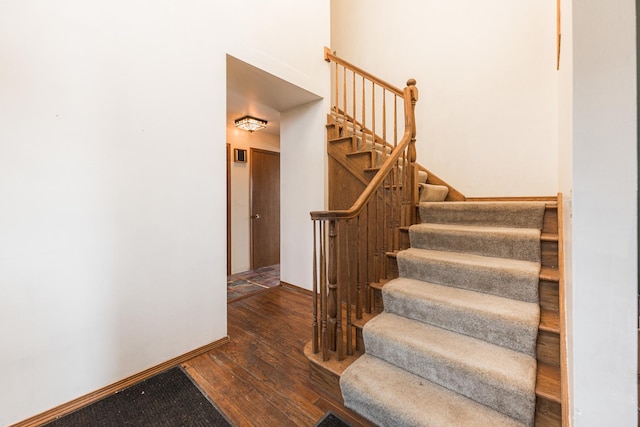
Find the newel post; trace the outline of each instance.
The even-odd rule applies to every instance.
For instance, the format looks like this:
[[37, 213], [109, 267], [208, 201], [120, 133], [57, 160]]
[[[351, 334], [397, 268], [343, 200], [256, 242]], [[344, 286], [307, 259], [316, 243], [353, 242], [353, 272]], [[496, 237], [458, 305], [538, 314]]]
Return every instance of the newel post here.
[[416, 214], [416, 207], [418, 203], [418, 169], [416, 166], [417, 155], [416, 146], [416, 133], [415, 106], [418, 99], [418, 91], [415, 78], [407, 80], [407, 86], [404, 90], [405, 100], [405, 127], [411, 130], [411, 139], [408, 147], [409, 175], [410, 203], [410, 221], [411, 225], [417, 221]]

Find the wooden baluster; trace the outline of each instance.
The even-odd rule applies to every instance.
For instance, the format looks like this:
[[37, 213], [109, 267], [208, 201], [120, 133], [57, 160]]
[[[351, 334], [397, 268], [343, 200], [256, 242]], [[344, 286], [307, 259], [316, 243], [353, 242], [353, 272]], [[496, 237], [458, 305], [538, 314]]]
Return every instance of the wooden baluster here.
[[397, 111], [397, 104], [398, 102], [397, 95], [394, 94], [394, 144], [393, 142], [394, 148], [397, 147], [398, 138], [397, 119], [398, 114]]
[[351, 297], [353, 289], [352, 282], [353, 277], [352, 273], [351, 254], [354, 246], [351, 246], [350, 233], [353, 223], [347, 220], [346, 225], [346, 233], [345, 237], [346, 245], [346, 249], [347, 279], [345, 288], [346, 296], [345, 294], [346, 306], [346, 340], [347, 346], [346, 351], [348, 355], [353, 355], [352, 338], [352, 312]]
[[[368, 226], [369, 230], [369, 244], [368, 255], [370, 260], [369, 265], [369, 277], [368, 284], [375, 283], [376, 279], [375, 277], [376, 259], [376, 254], [375, 250], [376, 246], [376, 234], [375, 230], [377, 214], [376, 205], [375, 194], [373, 195], [369, 203], [370, 208], [369, 211], [369, 222]], [[373, 309], [372, 293], [373, 293], [372, 289], [369, 285], [365, 296], [369, 314]]]
[[378, 259], [378, 265], [376, 269], [376, 281], [378, 284], [383, 277], [384, 267], [384, 260], [385, 256], [384, 251], [384, 180], [378, 190], [376, 196], [378, 200], [378, 210], [377, 208], [378, 215], [376, 223], [376, 236]]
[[382, 221], [381, 225], [382, 235], [381, 264], [381, 279], [387, 279], [387, 258], [386, 254], [388, 249], [389, 236], [388, 223], [388, 217], [389, 195], [392, 189], [389, 177], [387, 177], [383, 182], [381, 193], [382, 195]]
[[[401, 204], [402, 194], [403, 188], [406, 186], [402, 183], [402, 179], [401, 175], [402, 171], [399, 164], [396, 167], [396, 175], [398, 182], [400, 186], [397, 191], [396, 196], [397, 199], [396, 204], [397, 208], [396, 215], [396, 223], [398, 227], [403, 226], [402, 219], [401, 211], [402, 209]], [[400, 234], [398, 231], [398, 248], [400, 244]], [[402, 158], [398, 161], [401, 162]]]
[[326, 250], [325, 221], [321, 221], [319, 233], [320, 235], [320, 284], [321, 318], [321, 347], [324, 361], [328, 360], [328, 339], [327, 316], [327, 293], [326, 270]]
[[313, 329], [312, 350], [314, 354], [317, 354], [319, 350], [318, 313], [318, 282], [317, 273], [318, 275], [317, 266], [317, 241], [316, 237], [317, 221], [314, 220], [313, 223], [313, 323], [312, 325]]
[[392, 252], [396, 251], [398, 249], [395, 229], [396, 225], [395, 219], [396, 217], [396, 207], [395, 203], [396, 199], [396, 194], [398, 187], [395, 176], [397, 168], [397, 163], [392, 170], [390, 174], [391, 187], [389, 199], [389, 219], [390, 217], [389, 226], [389, 231], [390, 241], [388, 250]]
[[[362, 129], [363, 130], [366, 128], [365, 103], [365, 78], [363, 75], [362, 80]], [[364, 139], [363, 141], [363, 147], [364, 145]]]
[[386, 104], [386, 89], [382, 87], [382, 123], [383, 127], [382, 132], [382, 138], [385, 144], [386, 144], [387, 139], [387, 135], [386, 131], [387, 125]]
[[[340, 97], [338, 94], [338, 77], [339, 73], [338, 70], [338, 64], [336, 64], [336, 71], [335, 75], [336, 83], [335, 81], [336, 89], [336, 93], [334, 109], [336, 114], [336, 118], [341, 116], [340, 115], [340, 110], [338, 107], [338, 103], [340, 99]], [[344, 126], [344, 123], [341, 125]]]
[[[393, 229], [394, 225], [394, 193], [397, 186], [394, 179], [393, 174], [393, 168], [389, 175], [390, 186], [390, 190], [388, 196], [388, 225], [388, 238], [387, 251], [392, 252], [395, 250], [395, 246]], [[387, 272], [389, 275], [389, 261], [387, 258], [386, 262], [387, 268]]]
[[365, 229], [367, 234], [366, 243], [366, 251], [365, 255], [366, 261], [366, 280], [364, 292], [364, 309], [366, 313], [371, 313], [371, 300], [370, 296], [371, 290], [370, 285], [373, 280], [374, 258], [374, 238], [373, 231], [375, 214], [373, 197], [365, 208], [367, 212], [367, 221]]
[[397, 195], [397, 191], [399, 187], [396, 179], [397, 163], [393, 169], [391, 173], [391, 178], [393, 182], [394, 186], [391, 196], [390, 205], [391, 231], [391, 251], [394, 252], [399, 249], [398, 240], [397, 236], [398, 236], [397, 228], [396, 215], [397, 206], [396, 205]]
[[[376, 118], [375, 113], [376, 115], [375, 94], [375, 86], [374, 82], [371, 82], [371, 109], [372, 121], [371, 119], [372, 125], [371, 131], [372, 137], [372, 149], [376, 150], [375, 149], [376, 137], [375, 129], [376, 131]], [[382, 153], [380, 155], [384, 157]]]
[[393, 251], [400, 249], [400, 232], [399, 228], [400, 224], [400, 193], [402, 190], [402, 185], [398, 177], [398, 162], [393, 167], [393, 179], [396, 183], [396, 187], [393, 192], [395, 199], [393, 202], [394, 209], [393, 214], [393, 223], [394, 227], [393, 240]]
[[405, 157], [405, 168], [404, 166], [405, 174], [405, 179], [406, 185], [404, 201], [405, 219], [405, 225], [409, 225], [412, 224], [411, 205], [411, 182], [410, 178], [411, 170], [409, 161], [410, 157], [409, 151], [407, 146]]
[[356, 319], [362, 319], [363, 305], [363, 296], [364, 282], [366, 275], [362, 268], [366, 268], [366, 251], [364, 250], [366, 247], [366, 227], [364, 232], [361, 231], [364, 223], [366, 226], [366, 221], [362, 220], [363, 216], [366, 217], [366, 211], [363, 211], [357, 218], [357, 235], [356, 239], [357, 245], [357, 274], [356, 297]]
[[401, 208], [400, 217], [402, 226], [406, 226], [407, 224], [406, 206], [408, 186], [407, 181], [407, 174], [406, 153], [406, 149], [401, 156], [402, 166], [401, 176], [402, 180], [402, 188], [400, 194], [400, 210]]
[[[395, 207], [394, 202], [395, 196], [395, 192], [398, 186], [395, 180], [394, 174], [395, 166], [390, 173], [390, 179], [392, 187], [389, 196], [389, 205], [388, 209], [389, 213], [388, 221], [389, 233], [389, 243], [387, 249], [388, 251], [393, 252], [396, 250], [396, 246], [394, 229], [395, 225]], [[387, 258], [387, 269], [389, 273], [389, 269], [388, 265], [389, 261]]]
[[336, 221], [334, 220], [329, 220], [328, 241], [328, 268], [327, 272], [328, 278], [328, 290], [327, 301], [328, 319], [328, 338], [330, 350], [336, 351], [336, 338], [337, 316], [338, 309], [337, 290], [337, 274]]
[[[380, 250], [381, 246], [380, 241], [380, 211], [381, 207], [380, 198], [380, 187], [374, 192], [373, 198], [375, 201], [375, 217], [373, 226], [374, 234], [374, 271], [373, 282], [377, 284], [380, 280]], [[375, 309], [375, 301], [373, 298], [374, 294], [372, 290], [372, 309], [376, 310]]]
[[373, 234], [373, 267], [372, 282], [376, 284], [379, 280], [379, 212], [379, 187], [375, 192], [370, 203], [372, 204], [373, 208], [373, 215], [372, 222], [371, 226]]
[[346, 80], [347, 72], [346, 67], [343, 67], [343, 114], [345, 122], [346, 124], [347, 118], [347, 85]]
[[344, 235], [344, 220], [337, 223], [334, 222], [334, 228], [335, 232], [334, 241], [336, 277], [335, 278], [335, 301], [336, 305], [335, 322], [335, 334], [334, 338], [335, 346], [335, 350], [339, 361], [344, 360], [344, 350], [343, 343], [344, 341], [342, 325], [342, 320], [343, 316], [342, 309], [345, 288], [344, 279], [344, 267], [342, 261], [342, 255], [343, 244], [342, 240]]
[[356, 98], [356, 75], [355, 71], [353, 71], [352, 76], [352, 97], [353, 97], [352, 101], [353, 119], [353, 123], [352, 134], [355, 134], [356, 114], [356, 103], [357, 105]]

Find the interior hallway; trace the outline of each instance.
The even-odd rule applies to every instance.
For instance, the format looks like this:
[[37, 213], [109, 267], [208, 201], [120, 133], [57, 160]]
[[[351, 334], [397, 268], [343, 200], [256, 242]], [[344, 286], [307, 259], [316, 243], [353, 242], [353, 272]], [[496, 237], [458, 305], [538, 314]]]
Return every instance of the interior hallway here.
[[229, 275], [227, 278], [227, 302], [231, 302], [240, 299], [245, 298], [250, 295], [267, 290], [274, 287], [280, 286], [280, 264], [263, 267], [257, 269]]

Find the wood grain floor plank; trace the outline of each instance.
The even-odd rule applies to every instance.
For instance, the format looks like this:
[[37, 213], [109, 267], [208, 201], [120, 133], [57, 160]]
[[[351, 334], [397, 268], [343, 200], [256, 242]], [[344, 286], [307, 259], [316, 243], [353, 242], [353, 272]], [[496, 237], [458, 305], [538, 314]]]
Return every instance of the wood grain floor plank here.
[[186, 362], [183, 366], [202, 389], [235, 426], [311, 426], [329, 410], [334, 411], [354, 426], [373, 426], [334, 399], [315, 389], [309, 378], [309, 364], [303, 352], [304, 346], [310, 339], [311, 327], [312, 299], [310, 295], [279, 287], [228, 304], [228, 333], [230, 340], [228, 344]]

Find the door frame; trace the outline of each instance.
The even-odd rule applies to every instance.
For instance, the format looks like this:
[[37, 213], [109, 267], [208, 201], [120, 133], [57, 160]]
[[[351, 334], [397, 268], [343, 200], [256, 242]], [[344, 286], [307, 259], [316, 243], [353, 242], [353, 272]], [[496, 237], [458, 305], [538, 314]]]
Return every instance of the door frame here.
[[227, 206], [226, 210], [227, 218], [226, 222], [227, 224], [227, 276], [231, 275], [231, 177], [230, 164], [231, 160], [230, 151], [230, 144], [226, 143], [226, 193]]

